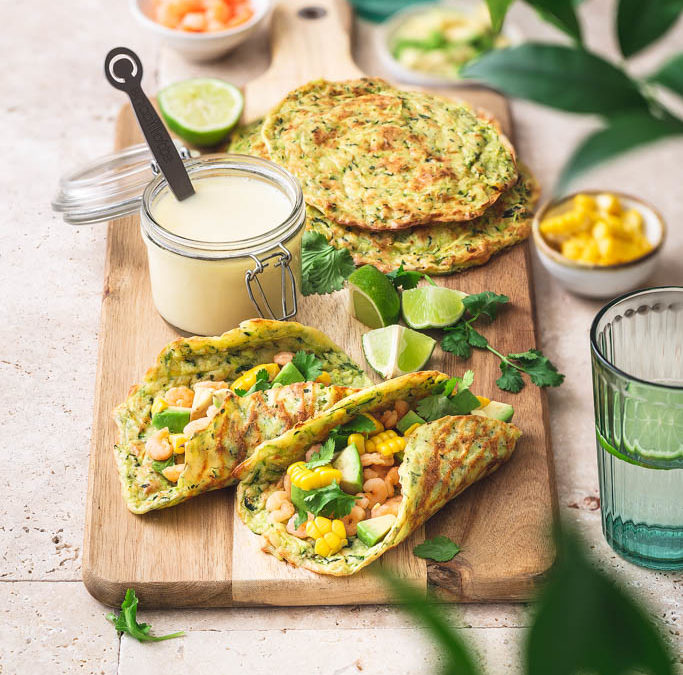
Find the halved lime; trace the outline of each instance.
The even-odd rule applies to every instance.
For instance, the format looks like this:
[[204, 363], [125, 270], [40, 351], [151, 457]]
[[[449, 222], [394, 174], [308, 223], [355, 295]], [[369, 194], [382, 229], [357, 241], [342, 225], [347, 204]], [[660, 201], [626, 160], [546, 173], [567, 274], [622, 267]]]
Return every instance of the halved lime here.
[[348, 277], [349, 287], [349, 312], [360, 321], [371, 328], [379, 328], [398, 322], [400, 307], [400, 300], [397, 292], [390, 280], [381, 272], [371, 265], [364, 265], [356, 270]]
[[362, 345], [365, 357], [368, 363], [374, 370], [387, 379], [419, 370], [427, 363], [433, 352], [436, 341], [429, 336], [398, 325], [393, 325], [371, 331], [362, 336]]
[[623, 420], [623, 442], [626, 449], [634, 456], [654, 460], [670, 461], [683, 458], [683, 395], [671, 392], [665, 400], [651, 401], [627, 397], [624, 405]]
[[244, 102], [243, 94], [233, 84], [214, 78], [196, 78], [177, 82], [161, 90], [157, 97], [161, 113], [170, 129], [189, 142], [199, 146], [208, 146], [215, 145], [224, 139], [237, 123], [242, 113]]
[[402, 312], [405, 322], [411, 327], [416, 329], [441, 328], [452, 325], [464, 314], [464, 307], [462, 299], [466, 294], [457, 290], [430, 285], [403, 291], [402, 296]]

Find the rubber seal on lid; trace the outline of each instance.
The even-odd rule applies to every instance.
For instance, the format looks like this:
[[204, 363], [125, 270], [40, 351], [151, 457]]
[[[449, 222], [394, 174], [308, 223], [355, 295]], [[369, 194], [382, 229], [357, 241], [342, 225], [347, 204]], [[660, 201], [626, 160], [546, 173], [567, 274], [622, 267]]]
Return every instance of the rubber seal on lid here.
[[[63, 177], [60, 181], [58, 193], [52, 202], [52, 209], [61, 213], [66, 222], [75, 225], [88, 224], [106, 221], [132, 214], [139, 210], [143, 192], [147, 185], [154, 179], [156, 174], [154, 158], [148, 146], [145, 143], [129, 147], [122, 151], [105, 156]], [[185, 160], [191, 155], [179, 142], [173, 141]]]

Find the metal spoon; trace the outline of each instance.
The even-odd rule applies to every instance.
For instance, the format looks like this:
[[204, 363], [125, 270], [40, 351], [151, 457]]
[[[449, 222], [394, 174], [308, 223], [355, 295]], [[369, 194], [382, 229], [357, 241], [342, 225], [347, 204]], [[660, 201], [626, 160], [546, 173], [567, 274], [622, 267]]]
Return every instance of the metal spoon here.
[[141, 88], [141, 82], [143, 71], [140, 59], [133, 51], [124, 47], [116, 47], [108, 53], [105, 60], [105, 75], [112, 86], [128, 94], [140, 127], [158, 165], [176, 198], [180, 201], [192, 196], [195, 192], [182, 160], [169, 134], [150, 101]]

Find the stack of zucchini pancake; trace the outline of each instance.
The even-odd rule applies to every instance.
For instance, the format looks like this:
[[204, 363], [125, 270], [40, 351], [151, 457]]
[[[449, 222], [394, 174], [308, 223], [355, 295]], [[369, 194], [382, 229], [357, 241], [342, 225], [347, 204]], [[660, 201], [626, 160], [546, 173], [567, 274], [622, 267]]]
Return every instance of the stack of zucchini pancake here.
[[347, 247], [357, 265], [369, 263], [386, 273], [403, 263], [404, 268], [432, 274], [447, 274], [487, 262], [493, 254], [527, 238], [539, 189], [529, 170], [517, 162], [512, 146], [493, 120], [461, 103], [430, 94], [396, 89], [381, 79], [365, 78], [344, 82], [314, 81], [293, 91], [262, 120], [238, 129], [233, 135], [228, 151], [268, 158], [290, 170], [300, 180], [307, 205], [307, 230], [322, 234], [334, 248]]

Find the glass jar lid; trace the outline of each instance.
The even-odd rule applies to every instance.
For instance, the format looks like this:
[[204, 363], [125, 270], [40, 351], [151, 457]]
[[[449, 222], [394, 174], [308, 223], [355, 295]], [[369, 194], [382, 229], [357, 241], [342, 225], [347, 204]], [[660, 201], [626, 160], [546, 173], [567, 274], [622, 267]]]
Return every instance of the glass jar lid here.
[[[143, 193], [146, 187], [158, 174], [154, 158], [148, 146], [143, 143], [103, 157], [63, 177], [60, 181], [58, 193], [52, 202], [52, 209], [63, 214], [64, 221], [76, 225], [107, 221], [134, 213], [139, 210]], [[190, 158], [190, 152], [174, 139], [175, 144], [184, 160]]]

